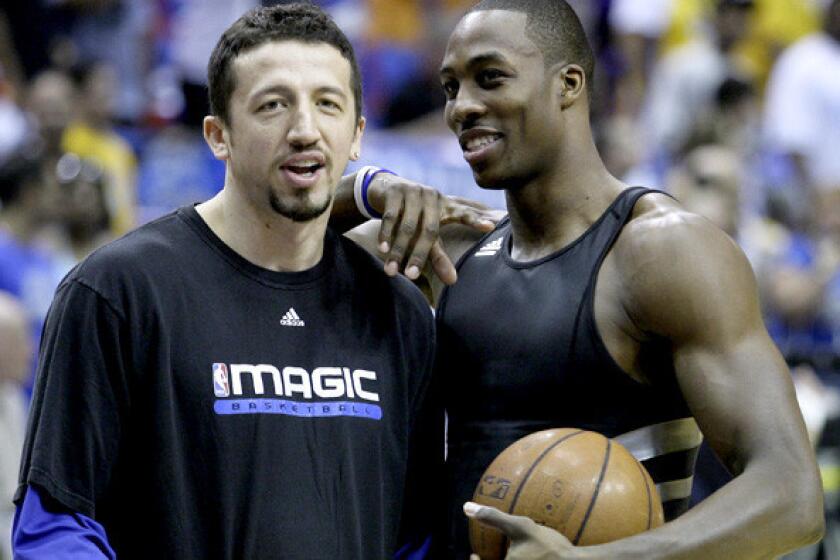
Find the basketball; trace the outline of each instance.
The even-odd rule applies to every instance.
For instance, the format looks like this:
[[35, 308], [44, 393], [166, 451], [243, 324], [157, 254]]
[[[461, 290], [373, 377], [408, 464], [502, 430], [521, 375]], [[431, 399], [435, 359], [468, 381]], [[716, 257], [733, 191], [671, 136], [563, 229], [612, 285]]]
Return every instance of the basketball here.
[[[539, 524], [553, 528], [563, 534], [575, 545], [594, 545], [619, 539], [662, 525], [664, 521], [662, 506], [654, 483], [645, 469], [626, 448], [598, 433], [576, 429], [551, 429], [531, 434], [517, 441], [504, 450], [484, 472], [474, 493], [473, 502], [493, 507], [509, 514], [527, 516]], [[470, 518], [470, 541], [474, 552], [484, 560], [504, 559], [508, 545], [507, 538], [501, 533]]]

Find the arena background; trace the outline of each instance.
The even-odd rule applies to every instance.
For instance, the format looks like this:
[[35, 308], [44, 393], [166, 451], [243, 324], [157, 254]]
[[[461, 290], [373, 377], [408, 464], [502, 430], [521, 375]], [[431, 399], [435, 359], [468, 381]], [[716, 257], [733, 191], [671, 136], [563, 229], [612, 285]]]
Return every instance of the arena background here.
[[[840, 482], [840, 148], [840, 2], [824, 0], [570, 0], [583, 21], [598, 55], [593, 120], [601, 152], [612, 173], [630, 183], [664, 189], [726, 230], [745, 249], [758, 278], [767, 326], [789, 363], [823, 473], [829, 529], [821, 546], [801, 552], [797, 558], [840, 558], [837, 492]], [[0, 289], [23, 307], [34, 348], [57, 281], [77, 262], [101, 244], [179, 206], [207, 199], [222, 186], [224, 170], [202, 142], [200, 123], [207, 110], [204, 84], [207, 58], [221, 32], [257, 0], [4, 0], [0, 12]], [[443, 97], [436, 74], [448, 34], [471, 0], [325, 0], [317, 3], [328, 10], [354, 42], [364, 78], [364, 112], [369, 122], [359, 165], [377, 164], [419, 181], [502, 208], [503, 193], [479, 190], [442, 118]], [[33, 366], [6, 368], [23, 352], [31, 365], [35, 355], [0, 329], [0, 558], [10, 555], [8, 541], [13, 509], [11, 504]], [[704, 455], [698, 470], [695, 499], [701, 499], [728, 477], [713, 457]]]

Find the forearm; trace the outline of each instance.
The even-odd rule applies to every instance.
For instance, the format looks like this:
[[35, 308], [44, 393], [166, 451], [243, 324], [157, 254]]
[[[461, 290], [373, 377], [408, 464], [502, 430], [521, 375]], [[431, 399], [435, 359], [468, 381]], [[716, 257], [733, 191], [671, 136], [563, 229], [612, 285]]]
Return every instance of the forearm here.
[[737, 559], [742, 560], [774, 558], [784, 553], [816, 541], [822, 533], [822, 499], [815, 473], [803, 473], [798, 477], [783, 469], [768, 467], [756, 467], [748, 470], [697, 506], [679, 518], [654, 530], [608, 544], [577, 548], [580, 560], [609, 558], [617, 560], [692, 560]]
[[333, 206], [330, 215], [330, 227], [336, 231], [343, 233], [350, 230], [359, 225], [367, 220], [359, 211], [356, 205], [354, 197], [354, 184], [357, 173], [353, 173], [342, 177], [335, 192]]

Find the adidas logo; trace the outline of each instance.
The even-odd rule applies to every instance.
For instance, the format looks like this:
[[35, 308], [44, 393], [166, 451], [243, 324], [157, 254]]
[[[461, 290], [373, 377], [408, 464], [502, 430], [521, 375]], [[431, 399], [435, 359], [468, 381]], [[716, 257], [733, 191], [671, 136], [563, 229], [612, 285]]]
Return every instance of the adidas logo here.
[[475, 253], [475, 256], [491, 256], [496, 254], [502, 248], [503, 238], [504, 237], [500, 237], [487, 244], [480, 248], [479, 251]]
[[290, 308], [285, 314], [279, 323], [284, 326], [299, 327], [305, 326], [305, 322], [299, 317], [294, 308]]

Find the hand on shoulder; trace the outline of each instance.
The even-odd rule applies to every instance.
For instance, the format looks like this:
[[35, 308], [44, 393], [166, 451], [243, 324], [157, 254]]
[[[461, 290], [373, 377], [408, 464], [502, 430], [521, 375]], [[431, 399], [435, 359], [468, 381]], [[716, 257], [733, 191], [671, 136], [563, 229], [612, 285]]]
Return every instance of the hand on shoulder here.
[[484, 234], [492, 230], [506, 213], [467, 199], [445, 195], [433, 187], [388, 173], [378, 173], [370, 183], [366, 196], [371, 206], [382, 215], [378, 228], [363, 225], [347, 235], [370, 250], [374, 250], [385, 263], [385, 272], [392, 276], [402, 271], [411, 280], [418, 279], [428, 264], [431, 272], [445, 284], [453, 284], [457, 277], [453, 263], [465, 249], [462, 239], [467, 238], [471, 244]]

